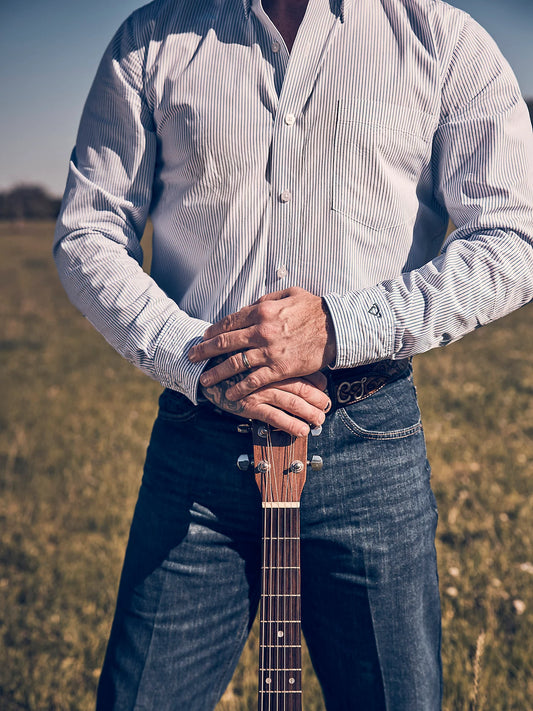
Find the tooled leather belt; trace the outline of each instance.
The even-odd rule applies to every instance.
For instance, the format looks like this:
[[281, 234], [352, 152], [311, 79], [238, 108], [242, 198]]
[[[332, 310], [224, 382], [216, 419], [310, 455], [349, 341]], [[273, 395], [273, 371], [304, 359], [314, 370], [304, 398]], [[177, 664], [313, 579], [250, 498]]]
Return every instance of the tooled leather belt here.
[[328, 379], [328, 393], [332, 402], [331, 413], [337, 409], [360, 401], [375, 393], [387, 384], [399, 379], [410, 371], [411, 359], [407, 358], [399, 360], [385, 360], [370, 364], [348, 369], [330, 370], [325, 374]]

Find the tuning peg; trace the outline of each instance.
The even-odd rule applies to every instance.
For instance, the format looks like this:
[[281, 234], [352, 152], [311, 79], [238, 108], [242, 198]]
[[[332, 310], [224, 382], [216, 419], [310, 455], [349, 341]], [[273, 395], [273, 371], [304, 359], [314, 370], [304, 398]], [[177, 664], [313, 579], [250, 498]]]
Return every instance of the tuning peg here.
[[248, 454], [240, 454], [237, 460], [237, 467], [242, 471], [247, 471], [253, 463], [253, 461], [252, 463]]
[[318, 455], [313, 455], [310, 461], [307, 462], [311, 467], [312, 470], [317, 471], [321, 470], [323, 467], [323, 462], [322, 458]]
[[239, 423], [237, 426], [237, 431], [242, 434], [249, 434], [252, 430], [251, 425], [248, 421], [243, 423]]
[[319, 425], [313, 428], [312, 428], [310, 432], [311, 436], [315, 437], [320, 435], [322, 431], [322, 427], [323, 426]]

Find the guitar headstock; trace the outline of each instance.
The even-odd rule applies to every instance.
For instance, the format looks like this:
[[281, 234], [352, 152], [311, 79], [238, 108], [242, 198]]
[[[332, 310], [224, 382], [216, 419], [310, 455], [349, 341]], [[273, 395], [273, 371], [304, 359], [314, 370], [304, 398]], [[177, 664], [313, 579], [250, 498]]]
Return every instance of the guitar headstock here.
[[257, 421], [253, 421], [252, 430], [254, 457], [254, 472], [257, 485], [261, 493], [263, 504], [295, 504], [299, 502], [306, 477], [307, 463], [307, 437], [295, 437]]

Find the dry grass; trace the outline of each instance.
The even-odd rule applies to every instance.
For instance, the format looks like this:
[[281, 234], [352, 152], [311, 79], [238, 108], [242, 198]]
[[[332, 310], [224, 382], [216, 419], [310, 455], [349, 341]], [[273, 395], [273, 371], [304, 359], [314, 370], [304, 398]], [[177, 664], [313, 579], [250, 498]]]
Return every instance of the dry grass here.
[[[94, 692], [112, 615], [119, 572], [159, 388], [118, 357], [69, 304], [57, 280], [50, 254], [51, 224], [20, 226], [0, 225], [2, 252], [1, 348], [0, 517], [0, 630], [2, 638], [0, 673], [0, 708], [6, 711], [25, 709], [87, 710], [93, 707]], [[441, 516], [438, 539], [443, 600], [445, 703], [446, 711], [526, 711], [533, 708], [533, 548], [532, 544], [533, 378], [533, 337], [529, 324], [531, 305], [453, 346], [417, 358], [415, 368]], [[256, 640], [251, 637], [231, 686], [217, 711], [242, 711], [256, 708]], [[324, 709], [316, 680], [308, 665], [305, 680], [305, 711]]]

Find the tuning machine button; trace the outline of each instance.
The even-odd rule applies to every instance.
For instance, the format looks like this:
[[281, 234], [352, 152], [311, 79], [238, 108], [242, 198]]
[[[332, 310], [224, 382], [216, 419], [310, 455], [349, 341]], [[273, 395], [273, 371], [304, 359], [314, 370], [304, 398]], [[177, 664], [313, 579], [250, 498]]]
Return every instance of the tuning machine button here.
[[312, 428], [310, 431], [311, 436], [315, 437], [320, 435], [322, 431], [322, 427], [321, 425], [317, 425], [317, 426]]
[[237, 466], [239, 470], [243, 471], [247, 471], [250, 467], [252, 465], [253, 467], [253, 461], [252, 463], [248, 454], [240, 454], [237, 460]]
[[311, 459], [307, 462], [309, 466], [310, 466], [312, 470], [317, 471], [321, 470], [323, 467], [323, 462], [322, 458], [318, 455], [313, 455]]

